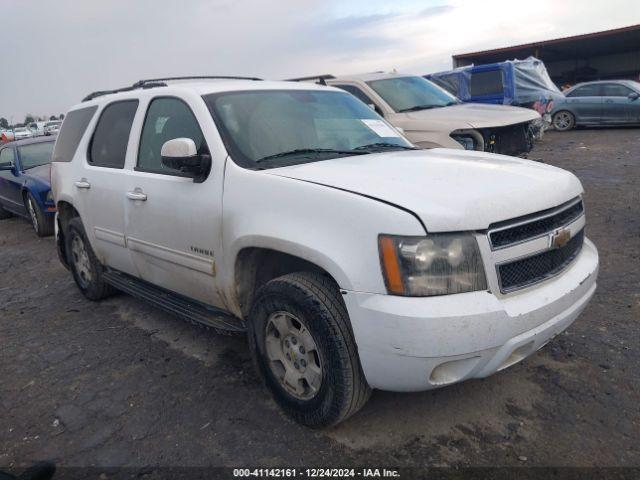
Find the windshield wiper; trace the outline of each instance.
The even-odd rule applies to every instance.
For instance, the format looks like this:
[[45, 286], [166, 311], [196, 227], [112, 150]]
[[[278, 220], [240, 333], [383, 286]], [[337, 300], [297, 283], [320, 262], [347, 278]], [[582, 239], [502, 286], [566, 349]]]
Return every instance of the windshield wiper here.
[[353, 155], [357, 155], [369, 153], [364, 151], [344, 150], [333, 149], [319, 148], [304, 148], [302, 149], [296, 149], [289, 151], [282, 152], [275, 154], [266, 156], [254, 161], [257, 163], [264, 161], [289, 156], [318, 153], [319, 154]]
[[415, 111], [425, 110], [439, 107], [442, 105], [417, 105], [415, 106], [399, 110], [400, 113]]
[[379, 142], [375, 143], [364, 145], [354, 148], [354, 151], [358, 151], [378, 149], [396, 148], [406, 150], [417, 150], [417, 147], [401, 145], [387, 142]]

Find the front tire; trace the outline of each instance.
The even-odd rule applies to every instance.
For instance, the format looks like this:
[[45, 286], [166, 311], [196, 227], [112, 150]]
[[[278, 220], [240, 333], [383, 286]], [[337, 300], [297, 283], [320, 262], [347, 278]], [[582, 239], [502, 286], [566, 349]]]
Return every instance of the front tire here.
[[552, 121], [555, 129], [559, 131], [566, 131], [570, 130], [575, 127], [575, 116], [569, 111], [564, 110], [558, 112], [554, 114]]
[[250, 348], [254, 362], [277, 403], [296, 421], [311, 427], [325, 427], [339, 423], [357, 412], [367, 402], [371, 392], [362, 371], [348, 315], [338, 287], [333, 280], [324, 275], [310, 272], [302, 272], [283, 276], [270, 281], [259, 290], [253, 304], [248, 327]]
[[116, 290], [105, 282], [102, 276], [104, 268], [98, 260], [94, 253], [88, 240], [81, 221], [79, 217], [75, 217], [69, 221], [68, 227], [65, 236], [67, 260], [75, 281], [82, 294], [88, 299], [94, 301], [100, 300], [112, 295]]
[[40, 208], [38, 203], [33, 195], [29, 191], [25, 196], [25, 206], [32, 225], [37, 235], [41, 237], [51, 236], [54, 232], [54, 221], [53, 217], [47, 217]]

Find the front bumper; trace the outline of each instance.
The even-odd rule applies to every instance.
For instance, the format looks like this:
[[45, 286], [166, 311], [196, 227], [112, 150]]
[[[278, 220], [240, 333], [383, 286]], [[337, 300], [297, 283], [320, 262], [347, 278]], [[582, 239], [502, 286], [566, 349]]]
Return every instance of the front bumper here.
[[416, 391], [432, 389], [471, 378], [482, 378], [501, 370], [529, 356], [570, 325], [584, 309], [595, 291], [598, 268], [598, 254], [594, 245], [586, 238], [582, 251], [569, 267], [559, 275], [542, 283], [508, 295], [495, 295], [489, 292], [478, 292], [422, 298], [393, 296], [349, 291], [344, 297], [351, 320], [364, 374], [371, 387], [391, 391]]

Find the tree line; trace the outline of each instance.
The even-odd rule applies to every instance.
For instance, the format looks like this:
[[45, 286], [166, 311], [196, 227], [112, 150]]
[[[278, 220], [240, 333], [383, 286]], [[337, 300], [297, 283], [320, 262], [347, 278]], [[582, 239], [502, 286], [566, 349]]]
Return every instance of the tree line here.
[[[29, 124], [40, 121], [47, 121], [46, 116], [42, 116], [38, 117], [27, 113], [23, 123], [20, 123], [11, 125], [8, 120], [4, 117], [0, 117], [0, 129], [13, 129], [13, 128], [26, 126]], [[59, 116], [51, 115], [48, 119], [49, 121], [60, 120], [64, 120], [64, 114], [57, 115]]]

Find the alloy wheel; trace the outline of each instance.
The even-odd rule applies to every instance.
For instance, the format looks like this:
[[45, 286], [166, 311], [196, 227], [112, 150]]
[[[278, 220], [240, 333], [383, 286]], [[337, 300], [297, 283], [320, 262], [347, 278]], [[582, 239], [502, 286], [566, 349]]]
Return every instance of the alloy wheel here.
[[573, 123], [573, 119], [570, 113], [566, 112], [560, 112], [554, 116], [553, 122], [556, 129], [561, 130], [565, 130], [570, 129]]
[[27, 206], [32, 225], [35, 231], [38, 232], [39, 227], [37, 215], [33, 201], [30, 195], [27, 199]]

